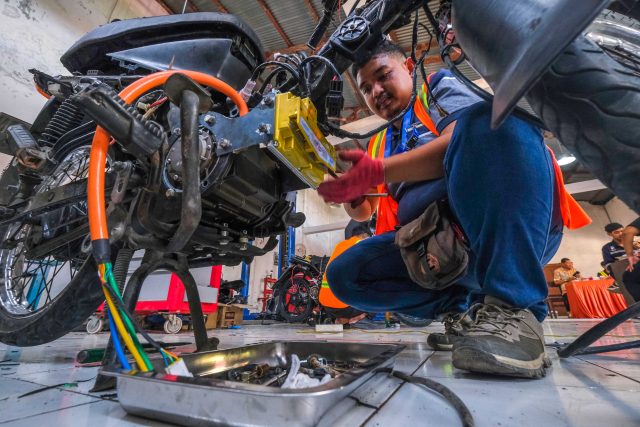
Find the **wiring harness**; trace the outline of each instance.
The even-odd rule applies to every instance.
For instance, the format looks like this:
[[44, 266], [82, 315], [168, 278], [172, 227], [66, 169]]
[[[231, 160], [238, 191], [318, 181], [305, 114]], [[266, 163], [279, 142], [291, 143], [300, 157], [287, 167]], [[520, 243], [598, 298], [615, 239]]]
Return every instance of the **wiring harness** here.
[[[105, 295], [114, 346], [119, 360], [125, 369], [132, 369], [125, 355], [121, 340], [124, 342], [140, 370], [147, 371], [154, 370], [138, 339], [137, 333], [141, 334], [162, 356], [168, 368], [185, 363], [174, 354], [161, 348], [137, 323], [132, 315], [126, 310], [112, 271], [111, 256], [104, 195], [107, 150], [113, 138], [102, 128], [98, 126], [93, 140], [90, 157], [88, 183], [88, 200], [89, 220], [94, 258], [98, 264], [98, 271]], [[148, 91], [164, 84], [171, 75], [179, 72], [187, 75], [199, 83], [213, 88], [228, 96], [237, 105], [240, 116], [248, 113], [247, 105], [239, 94], [229, 85], [214, 77], [197, 72], [183, 70], [181, 71], [163, 71], [146, 76], [128, 86], [119, 95], [125, 103], [130, 103]], [[152, 105], [152, 108], [161, 104], [166, 99], [160, 99]], [[180, 374], [188, 373], [184, 367]]]

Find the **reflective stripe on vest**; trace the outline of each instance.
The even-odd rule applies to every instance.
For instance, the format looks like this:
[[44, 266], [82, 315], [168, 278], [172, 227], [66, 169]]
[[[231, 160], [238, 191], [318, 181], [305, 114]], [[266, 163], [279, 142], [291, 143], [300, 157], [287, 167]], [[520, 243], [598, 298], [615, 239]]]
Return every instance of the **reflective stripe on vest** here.
[[[384, 197], [380, 199], [377, 211], [378, 213], [375, 234], [377, 235], [394, 230], [396, 225], [398, 225], [397, 215], [398, 203], [389, 197]], [[428, 129], [433, 133], [438, 136], [435, 126], [428, 113], [428, 107], [426, 86], [424, 83], [419, 92], [414, 105], [414, 113], [419, 121]], [[384, 159], [386, 147], [388, 127], [370, 139], [368, 150], [368, 155], [374, 159]], [[386, 185], [379, 185], [377, 189], [378, 193], [387, 193]], [[433, 74], [426, 79], [429, 81]]]

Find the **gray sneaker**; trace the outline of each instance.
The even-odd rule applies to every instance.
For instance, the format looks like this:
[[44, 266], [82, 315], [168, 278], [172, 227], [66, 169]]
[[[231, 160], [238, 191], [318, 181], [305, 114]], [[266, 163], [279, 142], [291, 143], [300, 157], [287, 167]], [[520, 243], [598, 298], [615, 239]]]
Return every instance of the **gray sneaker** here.
[[473, 324], [474, 323], [470, 316], [466, 312], [457, 314], [447, 313], [445, 314], [442, 320], [445, 326], [445, 333], [433, 333], [428, 336], [427, 343], [429, 346], [435, 350], [446, 351], [451, 351], [455, 342], [462, 338]]
[[471, 327], [464, 337], [456, 342], [453, 347], [452, 362], [455, 368], [475, 372], [531, 378], [538, 378], [546, 376], [546, 369], [552, 364], [546, 353], [543, 330], [542, 325], [528, 309], [518, 309], [510, 306], [501, 300], [490, 296], [485, 296], [484, 303], [478, 304], [480, 308], [476, 312], [475, 324]]

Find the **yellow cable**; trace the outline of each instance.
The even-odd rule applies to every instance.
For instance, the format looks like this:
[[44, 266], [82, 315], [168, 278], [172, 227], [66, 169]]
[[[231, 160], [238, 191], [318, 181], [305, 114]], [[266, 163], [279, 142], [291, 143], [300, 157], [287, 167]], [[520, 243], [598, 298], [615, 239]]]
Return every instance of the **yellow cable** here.
[[104, 290], [108, 305], [109, 305], [110, 313], [113, 315], [114, 321], [119, 332], [133, 356], [140, 369], [143, 371], [148, 371], [147, 367], [143, 360], [126, 330], [113, 301], [108, 291]]

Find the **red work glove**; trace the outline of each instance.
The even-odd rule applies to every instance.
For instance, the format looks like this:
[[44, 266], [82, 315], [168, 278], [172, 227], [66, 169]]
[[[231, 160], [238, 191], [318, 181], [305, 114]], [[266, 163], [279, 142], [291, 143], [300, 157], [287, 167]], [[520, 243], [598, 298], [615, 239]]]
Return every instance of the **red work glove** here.
[[370, 188], [380, 185], [384, 183], [384, 166], [382, 161], [377, 159], [371, 159], [366, 152], [359, 150], [349, 150], [339, 152], [340, 159], [353, 163], [352, 168], [337, 180], [321, 183], [318, 188], [318, 192], [325, 202], [341, 203], [345, 203], [353, 201], [366, 194]]

